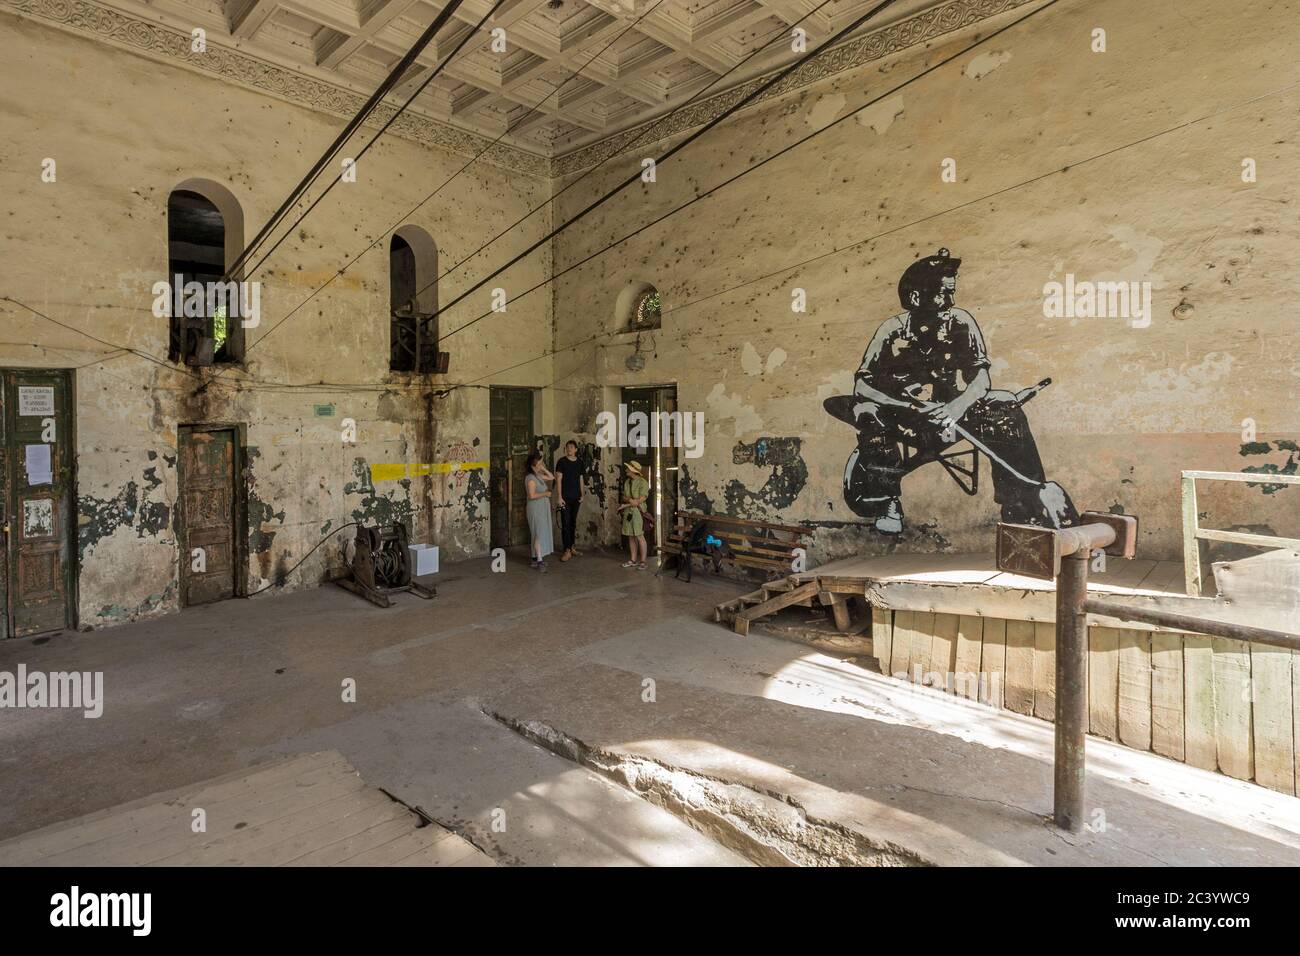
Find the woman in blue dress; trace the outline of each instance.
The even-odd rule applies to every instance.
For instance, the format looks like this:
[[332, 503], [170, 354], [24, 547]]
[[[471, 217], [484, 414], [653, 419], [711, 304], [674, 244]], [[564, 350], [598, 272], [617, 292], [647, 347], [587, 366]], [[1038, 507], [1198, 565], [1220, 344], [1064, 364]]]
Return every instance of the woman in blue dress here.
[[526, 513], [531, 535], [531, 567], [543, 572], [547, 572], [545, 557], [553, 552], [553, 525], [551, 507], [551, 491], [546, 483], [555, 481], [554, 475], [545, 467], [541, 454], [535, 451], [527, 458], [525, 486], [527, 500]]

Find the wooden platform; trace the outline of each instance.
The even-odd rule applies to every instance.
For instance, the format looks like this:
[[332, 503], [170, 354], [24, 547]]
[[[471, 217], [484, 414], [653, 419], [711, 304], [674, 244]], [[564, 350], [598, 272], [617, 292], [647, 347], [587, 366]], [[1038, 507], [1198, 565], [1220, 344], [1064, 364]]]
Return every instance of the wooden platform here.
[[[455, 833], [423, 820], [409, 809], [366, 783], [338, 752], [327, 752], [286, 759], [163, 793], [33, 831], [0, 844], [0, 866], [108, 866], [185, 865], [208, 866], [494, 866], [493, 861]], [[196, 809], [205, 812], [206, 832], [194, 832]]]
[[[842, 632], [850, 626], [845, 598], [859, 596], [875, 607], [1052, 622], [1055, 616], [1053, 582], [997, 571], [993, 554], [897, 554], [842, 559], [762, 585], [759, 589], [719, 604], [714, 617], [745, 634], [750, 623], [794, 604], [812, 607], [816, 602], [830, 607]], [[1088, 590], [1125, 597], [1151, 598], [1183, 596], [1183, 565], [1174, 561], [1109, 559], [1105, 572], [1091, 572]], [[1123, 628], [1146, 627], [1097, 616], [1094, 623]]]
[[[902, 554], [837, 560], [719, 604], [714, 616], [744, 635], [752, 623], [788, 607], [830, 605], [841, 632], [851, 627], [846, 600], [864, 600], [859, 628], [870, 613], [870, 651], [884, 674], [1048, 721], [1055, 717], [1056, 675], [1055, 589], [1053, 582], [999, 572], [991, 554]], [[1090, 614], [1088, 666], [1089, 733], [1290, 794], [1300, 793], [1300, 651], [1194, 634]], [[1088, 591], [1115, 595], [1125, 603], [1297, 632], [1294, 611], [1249, 602], [1186, 596], [1181, 562], [1110, 559], [1104, 572], [1090, 572]]]
[[[1054, 592], [1054, 582], [998, 571], [993, 553], [985, 554], [901, 554], [866, 557], [851, 557], [831, 562], [793, 577], [801, 581], [815, 578], [830, 587], [841, 587], [850, 592], [860, 590], [863, 582], [869, 581], [875, 584], [917, 584], [921, 585]], [[1088, 589], [1119, 594], [1184, 594], [1183, 564], [1177, 561], [1107, 558], [1106, 571], [1090, 571]]]

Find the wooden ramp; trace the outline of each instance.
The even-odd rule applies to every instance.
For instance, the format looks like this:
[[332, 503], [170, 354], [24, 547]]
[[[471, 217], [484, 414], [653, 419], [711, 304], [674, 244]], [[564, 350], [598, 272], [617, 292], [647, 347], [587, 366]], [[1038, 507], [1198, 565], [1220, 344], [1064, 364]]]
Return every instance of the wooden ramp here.
[[[420, 817], [379, 790], [368, 786], [339, 753], [330, 751], [276, 761], [46, 827], [0, 843], [0, 866], [218, 866], [241, 865], [272, 866], [493, 866], [492, 860], [458, 835]], [[200, 817], [206, 829], [195, 833]]]
[[800, 575], [792, 575], [787, 578], [766, 583], [757, 590], [719, 604], [715, 608], [715, 620], [732, 625], [736, 633], [748, 635], [750, 623], [792, 606], [813, 607], [816, 600], [831, 608], [837, 629], [842, 632], [849, 630], [850, 620], [846, 596], [823, 589], [816, 577], [809, 579]]

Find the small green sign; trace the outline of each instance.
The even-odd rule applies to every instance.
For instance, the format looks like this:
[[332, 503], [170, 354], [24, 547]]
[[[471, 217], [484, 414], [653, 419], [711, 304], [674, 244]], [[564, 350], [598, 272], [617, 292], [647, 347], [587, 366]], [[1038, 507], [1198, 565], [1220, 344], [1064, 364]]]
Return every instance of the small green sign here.
[[314, 405], [314, 414], [318, 417], [333, 417], [336, 411], [335, 404], [318, 404]]

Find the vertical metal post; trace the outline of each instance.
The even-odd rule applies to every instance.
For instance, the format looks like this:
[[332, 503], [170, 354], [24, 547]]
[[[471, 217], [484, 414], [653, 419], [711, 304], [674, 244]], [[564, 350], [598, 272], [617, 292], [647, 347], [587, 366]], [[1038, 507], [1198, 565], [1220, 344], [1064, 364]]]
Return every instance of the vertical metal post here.
[[1086, 597], [1090, 549], [1085, 547], [1063, 557], [1056, 583], [1056, 662], [1054, 804], [1054, 821], [1057, 826], [1071, 832], [1078, 832], [1084, 824], [1085, 741], [1088, 719], [1086, 685], [1088, 641], [1086, 619], [1083, 604]]
[[1198, 598], [1201, 594], [1201, 578], [1199, 545], [1198, 508], [1195, 478], [1185, 473], [1181, 478], [1183, 543], [1185, 582], [1185, 594]]

